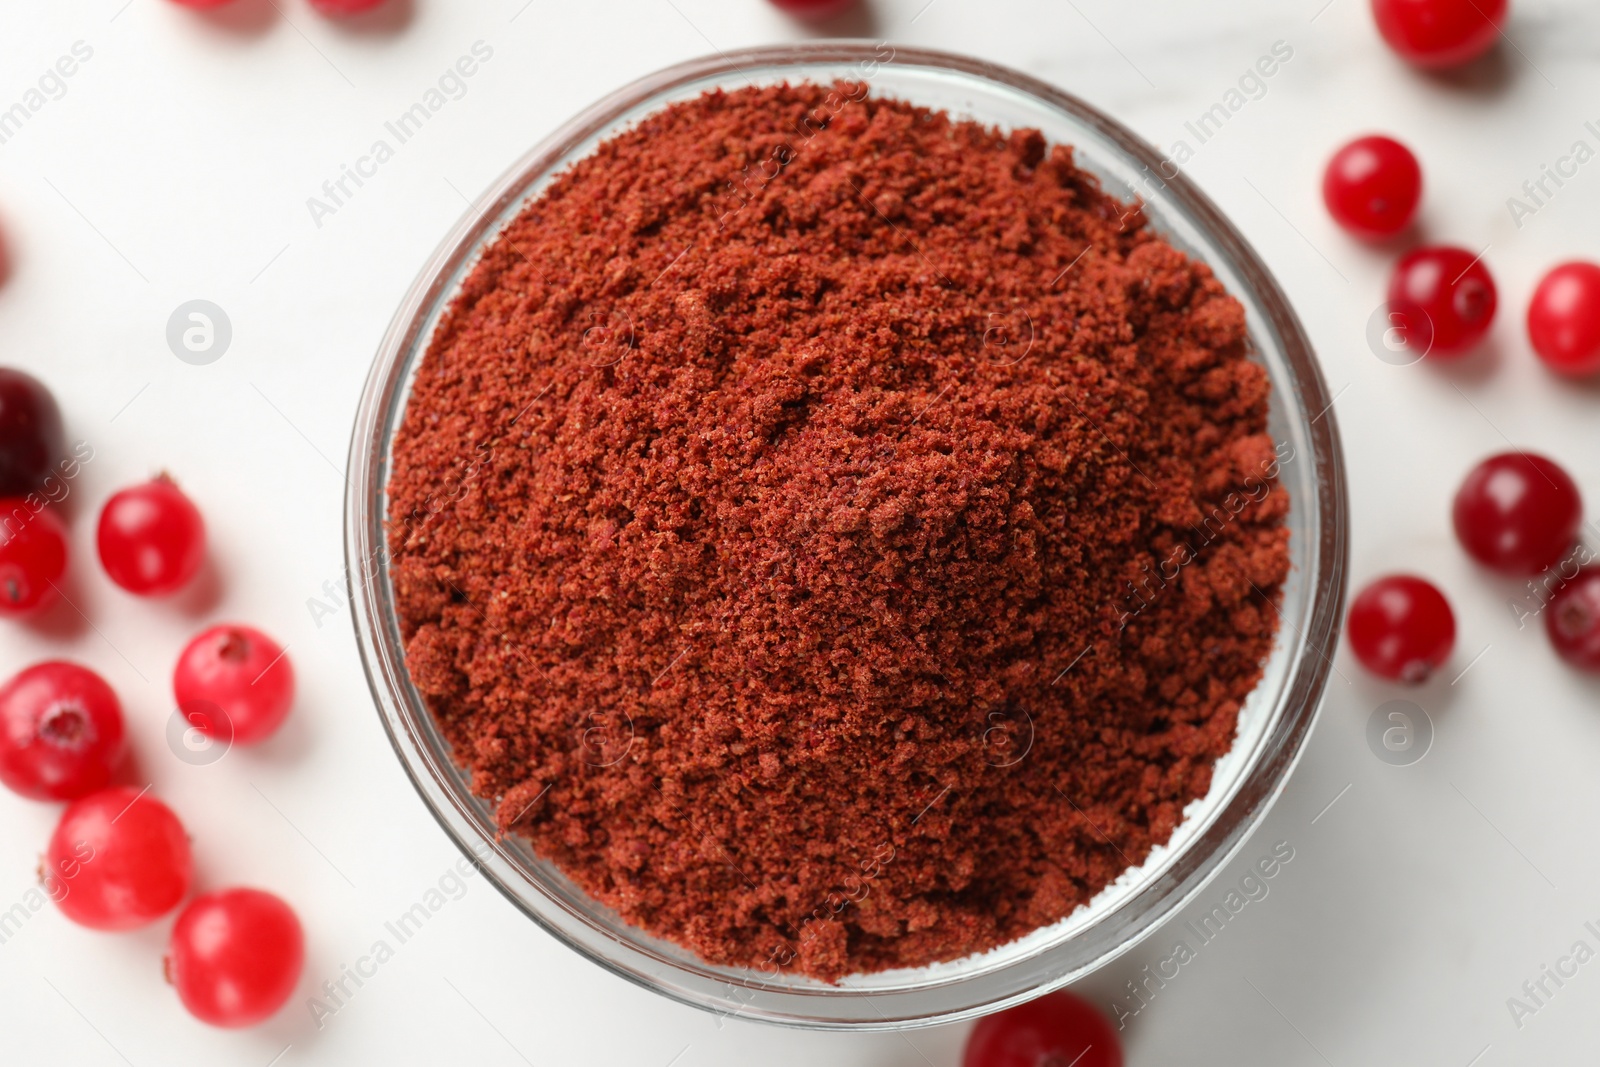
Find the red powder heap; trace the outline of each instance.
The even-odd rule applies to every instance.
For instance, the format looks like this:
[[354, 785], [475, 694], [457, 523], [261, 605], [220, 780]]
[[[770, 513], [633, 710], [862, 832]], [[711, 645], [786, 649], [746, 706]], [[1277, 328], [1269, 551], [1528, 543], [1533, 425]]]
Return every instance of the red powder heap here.
[[1170, 837], [1187, 803], [1205, 793], [1275, 636], [1275, 600], [1288, 568], [1285, 498], [1266, 426], [1268, 379], [1246, 356], [1244, 313], [1206, 268], [1172, 249], [1035, 130], [1004, 134], [840, 84], [717, 92], [661, 110], [573, 166], [522, 212], [478, 262], [423, 360], [394, 450], [390, 538], [409, 669], [480, 795], [498, 804], [499, 820], [627, 920], [717, 963], [796, 971], [821, 978], [962, 957], [1061, 919]]

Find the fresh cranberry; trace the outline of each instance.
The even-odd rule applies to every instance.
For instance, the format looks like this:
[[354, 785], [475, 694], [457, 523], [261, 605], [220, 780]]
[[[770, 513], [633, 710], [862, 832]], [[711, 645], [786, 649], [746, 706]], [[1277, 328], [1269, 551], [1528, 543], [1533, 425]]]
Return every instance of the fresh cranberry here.
[[781, 10], [803, 19], [812, 20], [826, 19], [840, 14], [855, 6], [856, 0], [772, 0], [773, 4]]
[[1388, 307], [1407, 346], [1423, 354], [1446, 358], [1461, 355], [1481, 341], [1490, 328], [1497, 306], [1496, 286], [1483, 260], [1462, 249], [1450, 247], [1427, 247], [1414, 250], [1400, 259], [1392, 275], [1388, 293]]
[[197, 897], [186, 906], [176, 919], [164, 965], [167, 975], [190, 1014], [214, 1026], [235, 1028], [255, 1025], [276, 1013], [292, 995], [304, 964], [304, 939], [302, 927], [293, 910], [276, 895], [255, 889], [235, 888]]
[[124, 750], [123, 717], [118, 699], [107, 683], [91, 670], [62, 660], [32, 665], [9, 680], [0, 691], [0, 781], [19, 794], [36, 800], [72, 800], [105, 786]]
[[23, 496], [41, 487], [54, 465], [66, 452], [61, 416], [55, 401], [48, 389], [35, 378], [19, 370], [0, 367], [0, 497]]
[[1423, 68], [1444, 68], [1463, 64], [1481, 55], [1494, 45], [1507, 15], [1509, 0], [1373, 0], [1372, 7], [1379, 31], [1394, 51], [1410, 63]]
[[145, 793], [128, 787], [112, 787], [78, 800], [65, 811], [50, 841], [47, 856], [47, 886], [68, 919], [91, 928], [115, 931], [132, 929], [153, 922], [177, 906], [187, 893], [191, 875], [190, 845], [182, 824], [166, 805]]
[[48, 506], [36, 509], [26, 498], [0, 498], [0, 616], [20, 617], [34, 612], [56, 599], [66, 570], [68, 557], [66, 528]]
[[374, 9], [382, 4], [386, 0], [311, 0], [312, 6], [322, 14], [334, 17], [342, 17], [358, 14]]
[[1067, 992], [1056, 992], [979, 1020], [967, 1040], [961, 1067], [1054, 1067], [1058, 1064], [1076, 1067], [1122, 1067], [1123, 1057], [1118, 1038], [1105, 1017], [1083, 999]]
[[1527, 323], [1530, 340], [1539, 357], [1554, 370], [1571, 376], [1586, 376], [1600, 372], [1600, 266], [1590, 262], [1574, 261], [1559, 265], [1546, 274], [1533, 294], [1528, 311]]
[[1354, 599], [1348, 615], [1348, 632], [1352, 650], [1366, 669], [1386, 679], [1410, 683], [1422, 682], [1447, 661], [1454, 647], [1456, 624], [1448, 601], [1436, 587], [1422, 578], [1406, 575], [1392, 575], [1373, 581]]
[[118, 492], [103, 506], [96, 537], [102, 565], [114, 582], [129, 592], [144, 596], [161, 596], [176, 592], [192, 580], [203, 564], [205, 552], [205, 528], [200, 512], [169, 478], [163, 475], [154, 480]]
[[1340, 149], [1330, 161], [1324, 174], [1323, 197], [1330, 213], [1343, 228], [1360, 237], [1375, 239], [1391, 237], [1405, 230], [1414, 218], [1422, 194], [1422, 171], [1414, 155], [1402, 144], [1385, 136], [1367, 136], [1351, 142]]
[[1591, 565], [1579, 569], [1575, 576], [1557, 589], [1546, 608], [1545, 618], [1547, 633], [1554, 648], [1568, 663], [1583, 670], [1600, 672], [1600, 565]]
[[[291, 709], [294, 692], [294, 671], [283, 649], [263, 632], [247, 626], [230, 624], [211, 627], [192, 640], [181, 654], [174, 671], [173, 685], [176, 702], [194, 728], [205, 734], [248, 745], [264, 739], [277, 729]], [[194, 709], [201, 714], [190, 714], [184, 709]]]
[[1518, 452], [1494, 455], [1468, 473], [1454, 500], [1453, 515], [1454, 529], [1466, 552], [1479, 562], [1497, 571], [1518, 576], [1538, 574], [1562, 558], [1574, 546], [1582, 515], [1581, 495], [1574, 481], [1561, 466], [1542, 456]]

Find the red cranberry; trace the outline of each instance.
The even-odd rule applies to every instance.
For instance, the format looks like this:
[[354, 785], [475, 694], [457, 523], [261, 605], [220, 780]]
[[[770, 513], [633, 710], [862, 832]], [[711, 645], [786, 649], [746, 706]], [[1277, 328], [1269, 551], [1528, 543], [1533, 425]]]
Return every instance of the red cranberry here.
[[[267, 635], [251, 627], [231, 624], [212, 627], [194, 638], [183, 651], [174, 670], [173, 684], [175, 699], [193, 727], [204, 734], [248, 745], [264, 739], [277, 729], [292, 707], [294, 691], [294, 673], [284, 650]], [[203, 714], [187, 714], [192, 707]]]
[[1587, 671], [1600, 672], [1600, 565], [1590, 565], [1579, 569], [1575, 576], [1557, 589], [1546, 608], [1545, 617], [1547, 633], [1556, 652], [1571, 665]]
[[50, 841], [47, 855], [46, 886], [64, 914], [75, 923], [96, 929], [114, 931], [133, 929], [151, 923], [176, 907], [187, 893], [191, 875], [190, 845], [181, 822], [166, 805], [137, 789], [117, 787], [98, 791], [72, 804], [64, 813]]
[[0, 497], [24, 496], [40, 487], [55, 465], [66, 453], [61, 416], [55, 401], [48, 389], [35, 378], [19, 370], [0, 367]]
[[1067, 992], [1054, 992], [1027, 1003], [979, 1020], [968, 1038], [961, 1067], [1053, 1067], [1057, 1064], [1079, 1067], [1122, 1067], [1124, 1060], [1118, 1038], [1105, 1017], [1083, 999]]
[[0, 691], [0, 781], [17, 793], [36, 800], [72, 800], [105, 786], [124, 751], [123, 716], [115, 693], [95, 672], [69, 662], [51, 661], [30, 666], [9, 680]]
[[788, 13], [807, 20], [819, 20], [829, 18], [845, 12], [855, 5], [856, 0], [772, 0], [773, 5]]
[[1537, 287], [1529, 305], [1527, 323], [1530, 340], [1539, 357], [1553, 370], [1572, 376], [1586, 376], [1600, 372], [1600, 266], [1590, 262], [1574, 261], [1559, 265], [1546, 274]]
[[1392, 575], [1376, 580], [1365, 588], [1352, 602], [1347, 623], [1351, 649], [1366, 669], [1383, 678], [1409, 683], [1422, 683], [1447, 661], [1454, 647], [1456, 628], [1454, 617], [1448, 601], [1436, 587], [1424, 579], [1407, 575]]
[[167, 975], [189, 1013], [214, 1026], [235, 1028], [254, 1025], [274, 1015], [292, 995], [304, 964], [304, 939], [302, 927], [293, 910], [276, 895], [255, 889], [236, 888], [197, 897], [182, 910], [174, 926], [165, 963]]
[[1494, 45], [1507, 14], [1509, 0], [1372, 0], [1373, 13], [1380, 32], [1393, 50], [1410, 63], [1423, 68], [1442, 68], [1460, 65], [1481, 55]]
[[1407, 346], [1426, 355], [1445, 358], [1461, 355], [1479, 343], [1490, 329], [1496, 310], [1497, 294], [1493, 279], [1481, 259], [1462, 249], [1450, 247], [1425, 247], [1412, 251], [1400, 259], [1391, 278], [1388, 295], [1389, 311]]
[[205, 528], [200, 512], [169, 478], [163, 475], [150, 482], [125, 489], [114, 495], [102, 509], [97, 534], [98, 551], [104, 568], [114, 582], [129, 592], [144, 596], [162, 596], [176, 592], [193, 579], [203, 564], [205, 551]]
[[0, 499], [0, 616], [20, 617], [33, 613], [55, 600], [68, 565], [67, 530], [49, 507], [37, 509], [25, 498]]
[[1582, 515], [1581, 497], [1575, 482], [1559, 464], [1539, 455], [1516, 452], [1491, 456], [1469, 472], [1454, 500], [1453, 521], [1456, 534], [1468, 554], [1484, 565], [1502, 573], [1518, 576], [1538, 574], [1562, 558], [1574, 546]]
[[1330, 161], [1324, 174], [1323, 197], [1330, 213], [1343, 228], [1360, 237], [1375, 239], [1391, 237], [1405, 230], [1414, 218], [1422, 194], [1422, 172], [1414, 155], [1401, 143], [1385, 136], [1367, 136], [1351, 142], [1339, 150]]

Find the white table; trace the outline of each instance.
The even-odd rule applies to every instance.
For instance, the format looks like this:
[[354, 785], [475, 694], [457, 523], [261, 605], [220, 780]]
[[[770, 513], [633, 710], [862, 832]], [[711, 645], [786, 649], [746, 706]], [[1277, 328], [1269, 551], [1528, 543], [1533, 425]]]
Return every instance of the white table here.
[[[200, 885], [259, 884], [296, 901], [309, 933], [308, 977], [294, 1006], [253, 1032], [214, 1032], [189, 1018], [159, 976], [166, 925], [115, 937], [74, 928], [49, 907], [16, 923], [0, 946], [0, 1024], [6, 1064], [598, 1063], [650, 1067], [726, 1064], [955, 1065], [965, 1028], [860, 1037], [803, 1034], [714, 1019], [631, 987], [561, 947], [475, 879], [317, 1028], [304, 999], [359, 958], [458, 858], [400, 771], [373, 711], [341, 599], [341, 475], [355, 403], [377, 341], [417, 267], [472, 198], [534, 140], [598, 96], [645, 72], [693, 55], [807, 34], [758, 0], [632, 0], [624, 5], [512, 0], [392, 0], [399, 24], [353, 33], [316, 18], [303, 0], [240, 0], [226, 16], [204, 20], [163, 0], [83, 0], [70, 4], [7, 4], [0, 23], [0, 110], [18, 102], [61, 57], [92, 50], [0, 144], [0, 221], [14, 265], [0, 292], [0, 360], [46, 377], [94, 457], [73, 485], [74, 600], [94, 625], [57, 613], [51, 631], [0, 627], [0, 670], [56, 654], [92, 663], [124, 696], [141, 771], [182, 814], [196, 839]], [[1499, 65], [1477, 80], [1428, 79], [1406, 69], [1377, 41], [1363, 0], [1240, 0], [1227, 4], [1100, 0], [877, 0], [848, 33], [967, 51], [1050, 80], [1113, 112], [1165, 149], [1279, 40], [1294, 56], [1186, 165], [1276, 269], [1320, 348], [1345, 439], [1354, 504], [1353, 578], [1402, 567], [1434, 576], [1452, 596], [1462, 630], [1453, 669], [1415, 695], [1369, 681], [1343, 651], [1318, 727], [1281, 803], [1237, 860], [1183, 917], [1196, 918], [1273, 842], [1289, 841], [1296, 859], [1128, 1023], [1132, 1064], [1570, 1064], [1600, 1042], [1600, 962], [1587, 963], [1518, 1028], [1505, 1003], [1581, 938], [1600, 950], [1600, 857], [1588, 819], [1600, 804], [1600, 686], [1559, 667], [1537, 627], [1520, 631], [1507, 601], [1517, 590], [1468, 565], [1449, 534], [1447, 501], [1468, 465], [1511, 441], [1561, 458], [1600, 506], [1600, 390], [1554, 382], [1530, 357], [1519, 321], [1542, 268], [1572, 255], [1600, 256], [1600, 162], [1591, 163], [1518, 228], [1505, 202], [1600, 121], [1600, 10], [1587, 0], [1520, 0]], [[1364, 340], [1393, 255], [1348, 241], [1319, 208], [1319, 167], [1338, 140], [1373, 128], [1392, 131], [1416, 147], [1427, 170], [1426, 235], [1488, 252], [1503, 303], [1490, 350], [1455, 368], [1389, 366]], [[201, 767], [175, 760], [166, 745], [169, 667], [186, 636], [217, 617], [252, 621], [287, 641], [301, 679], [298, 710], [273, 744]], [[93, 560], [92, 516], [110, 490], [165, 468], [194, 494], [209, 522], [216, 580], [176, 604], [141, 604], [110, 586]], [[493, 54], [439, 113], [329, 215], [306, 205], [479, 40]], [[0, 794], [0, 912], [24, 899], [57, 809]], [[1397, 694], [1425, 706], [1438, 730], [1430, 754], [1412, 767], [1382, 764], [1363, 739], [1370, 711]], [[168, 315], [195, 297], [216, 302], [232, 322], [232, 347], [209, 366], [181, 363], [164, 342]], [[1080, 987], [1106, 1007], [1171, 947], [1170, 930]]]

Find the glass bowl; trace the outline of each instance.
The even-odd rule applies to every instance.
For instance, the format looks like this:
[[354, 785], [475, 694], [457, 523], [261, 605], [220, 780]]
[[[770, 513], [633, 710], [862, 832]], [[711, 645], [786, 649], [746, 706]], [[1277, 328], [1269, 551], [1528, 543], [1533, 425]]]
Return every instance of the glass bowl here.
[[[676, 1000], [722, 1014], [815, 1029], [893, 1029], [953, 1021], [997, 1010], [1070, 982], [1126, 952], [1192, 898], [1240, 847], [1283, 788], [1319, 706], [1342, 607], [1346, 553], [1346, 495], [1331, 401], [1303, 328], [1260, 258], [1211, 201], [1130, 130], [1076, 98], [1023, 74], [967, 57], [863, 41], [748, 49], [683, 63], [636, 81], [587, 109], [533, 148], [488, 190], [427, 262], [396, 314], [370, 372], [352, 435], [346, 515], [346, 551], [356, 636], [377, 707], [402, 765], [445, 831], [511, 902], [557, 938], [613, 972]], [[1292, 570], [1282, 595], [1280, 632], [1259, 686], [1243, 708], [1234, 748], [1217, 763], [1210, 792], [1190, 805], [1173, 839], [1067, 919], [989, 952], [946, 964], [856, 976], [832, 986], [797, 975], [709, 965], [676, 946], [642, 932], [593, 900], [518, 838], [497, 839], [492, 807], [474, 796], [407, 673], [389, 574], [384, 528], [390, 450], [414, 372], [444, 309], [485, 245], [558, 172], [615, 132], [664, 105], [717, 87], [808, 80], [827, 84], [841, 78], [868, 81], [873, 91], [1005, 128], [1036, 127], [1052, 142], [1074, 145], [1078, 162], [1120, 198], [1141, 198], [1152, 226], [1178, 248], [1207, 264], [1246, 308], [1253, 355], [1271, 375], [1270, 427], [1284, 457], [1279, 483], [1289, 492]]]

